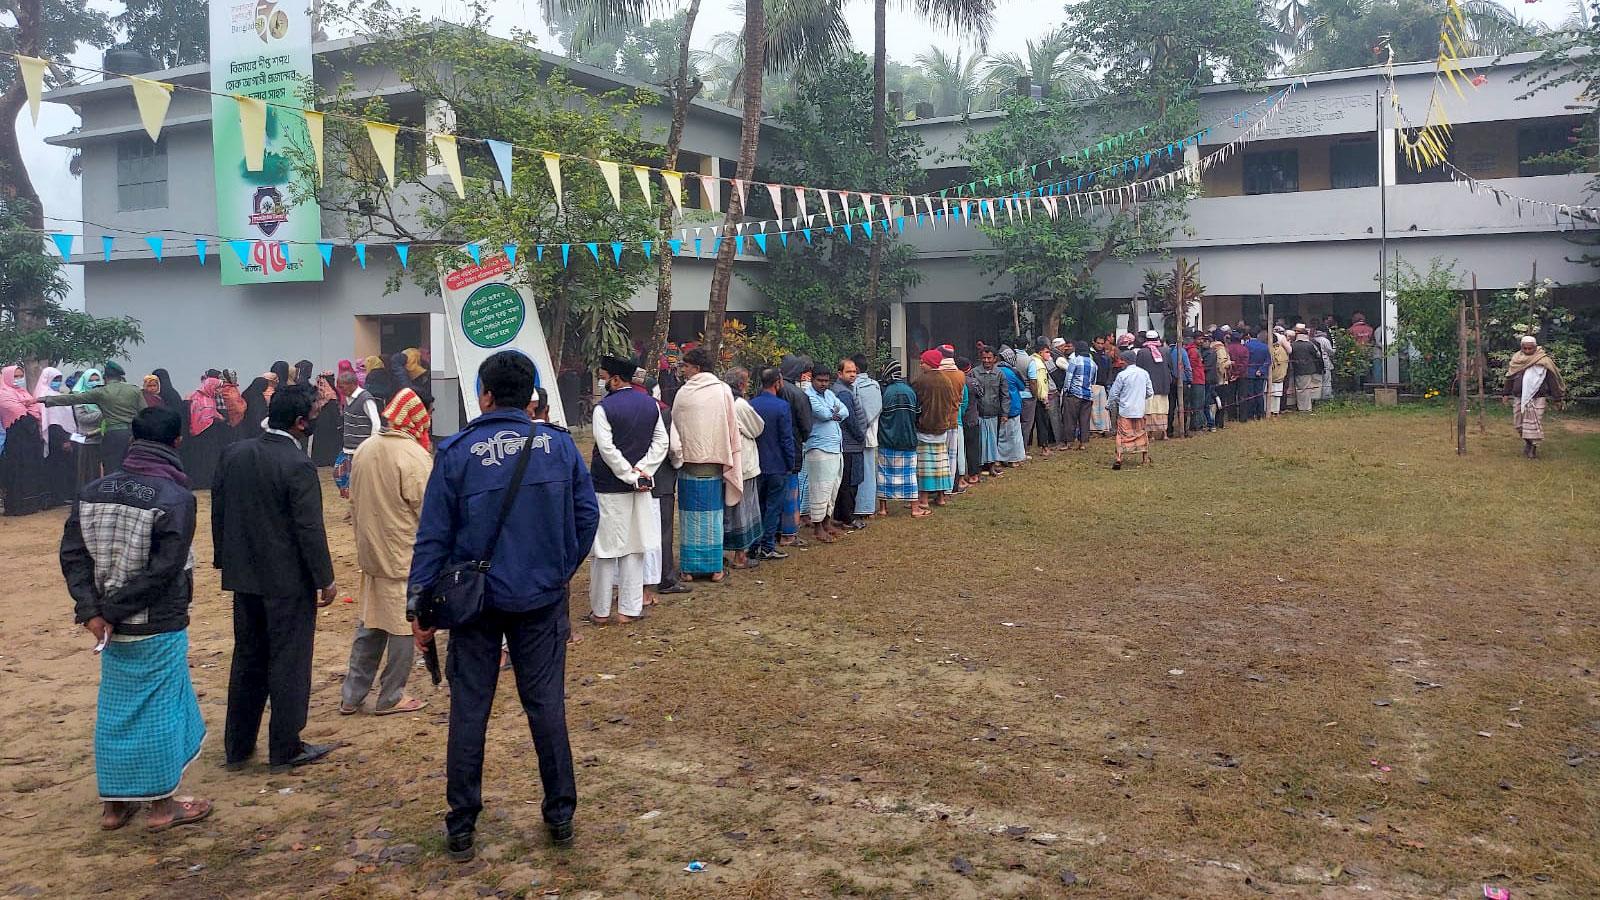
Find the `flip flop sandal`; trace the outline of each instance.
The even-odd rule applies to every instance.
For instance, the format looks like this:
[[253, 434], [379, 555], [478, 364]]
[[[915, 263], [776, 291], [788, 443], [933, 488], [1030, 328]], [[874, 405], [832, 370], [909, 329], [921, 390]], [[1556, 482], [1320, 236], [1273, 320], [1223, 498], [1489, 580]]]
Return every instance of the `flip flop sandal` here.
[[360, 707], [348, 707], [342, 704], [341, 703], [338, 709], [340, 714], [346, 716], [355, 715], [360, 711]]
[[180, 813], [167, 823], [157, 826], [147, 826], [147, 830], [152, 833], [158, 833], [178, 826], [198, 823], [209, 817], [213, 810], [213, 804], [208, 801], [191, 799], [184, 801], [176, 801]]
[[428, 705], [428, 701], [417, 698], [409, 698], [392, 707], [385, 709], [375, 710], [375, 716], [385, 716], [418, 711]]
[[107, 825], [102, 821], [100, 828], [104, 831], [113, 831], [118, 830], [126, 826], [135, 816], [140, 808], [140, 804], [136, 803], [128, 803], [122, 810], [113, 824]]
[[614, 623], [608, 618], [600, 618], [595, 616], [591, 613], [584, 616], [584, 619], [589, 625], [597, 627], [605, 627]]

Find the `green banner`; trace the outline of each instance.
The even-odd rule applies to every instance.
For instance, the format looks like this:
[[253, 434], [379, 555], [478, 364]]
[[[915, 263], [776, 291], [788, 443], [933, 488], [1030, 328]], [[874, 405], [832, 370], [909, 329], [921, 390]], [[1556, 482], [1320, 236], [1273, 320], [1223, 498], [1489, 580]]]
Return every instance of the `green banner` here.
[[[234, 252], [218, 253], [222, 285], [322, 281], [322, 261], [314, 244], [321, 238], [320, 212], [304, 179], [297, 179], [287, 152], [290, 147], [310, 147], [304, 117], [273, 103], [303, 108], [302, 87], [312, 76], [310, 3], [305, 0], [212, 0], [210, 7], [211, 88], [215, 92], [259, 98], [267, 102], [265, 148], [261, 171], [248, 171], [238, 104], [230, 97], [213, 97], [212, 134], [218, 233], [227, 241], [250, 241], [243, 260]], [[293, 196], [309, 198], [294, 204]]]

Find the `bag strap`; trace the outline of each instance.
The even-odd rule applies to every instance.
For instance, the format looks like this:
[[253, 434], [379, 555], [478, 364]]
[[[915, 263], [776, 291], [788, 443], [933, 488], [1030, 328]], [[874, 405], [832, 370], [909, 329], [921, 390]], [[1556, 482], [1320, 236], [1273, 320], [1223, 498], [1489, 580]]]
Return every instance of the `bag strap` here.
[[505, 493], [488, 546], [480, 559], [480, 570], [487, 571], [507, 518], [518, 494], [531, 456], [532, 432], [538, 426], [532, 425], [528, 439], [523, 442], [514, 471], [512, 483]]

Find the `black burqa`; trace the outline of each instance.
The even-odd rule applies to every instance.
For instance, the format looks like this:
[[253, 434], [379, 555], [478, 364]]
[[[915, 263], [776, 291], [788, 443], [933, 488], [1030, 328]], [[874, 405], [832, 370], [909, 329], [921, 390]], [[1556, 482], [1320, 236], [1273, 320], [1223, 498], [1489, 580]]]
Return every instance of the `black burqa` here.
[[[333, 465], [336, 457], [342, 449], [342, 413], [341, 404], [337, 401], [328, 401], [319, 412], [312, 431], [311, 454], [314, 463], [320, 467], [328, 467]], [[328, 384], [331, 389], [335, 387], [335, 378], [327, 373], [319, 377]]]
[[245, 414], [237, 429], [237, 436], [240, 440], [260, 437], [264, 431], [263, 423], [268, 415], [268, 404], [265, 393], [269, 383], [265, 377], [257, 377], [242, 391], [241, 395], [245, 403]]

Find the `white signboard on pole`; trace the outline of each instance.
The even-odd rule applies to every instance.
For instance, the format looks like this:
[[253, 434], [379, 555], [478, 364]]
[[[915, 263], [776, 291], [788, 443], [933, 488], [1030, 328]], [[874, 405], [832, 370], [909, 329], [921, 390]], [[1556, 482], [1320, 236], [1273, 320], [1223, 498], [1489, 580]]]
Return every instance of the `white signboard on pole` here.
[[556, 381], [556, 375], [534, 297], [524, 287], [512, 281], [516, 269], [503, 253], [483, 254], [480, 262], [440, 273], [440, 286], [445, 305], [446, 324], [456, 361], [463, 398], [463, 416], [469, 422], [480, 414], [477, 372], [484, 359], [503, 350], [517, 350], [527, 355], [535, 364], [538, 385], [546, 390], [550, 408], [549, 421], [565, 426], [566, 421]]

